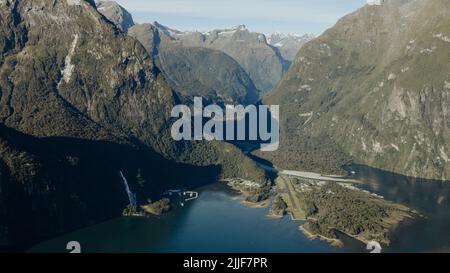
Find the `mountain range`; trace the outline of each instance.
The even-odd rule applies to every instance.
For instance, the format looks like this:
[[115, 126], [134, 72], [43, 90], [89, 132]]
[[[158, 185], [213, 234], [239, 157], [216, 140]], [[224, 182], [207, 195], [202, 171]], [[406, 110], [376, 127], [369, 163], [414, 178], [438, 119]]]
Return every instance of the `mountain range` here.
[[162, 32], [171, 37], [174, 42], [189, 47], [203, 47], [218, 50], [223, 52], [235, 59], [242, 67], [253, 81], [258, 89], [264, 94], [270, 92], [278, 81], [280, 80], [289, 67], [290, 62], [282, 57], [280, 52], [277, 47], [273, 47], [268, 43], [265, 35], [261, 33], [251, 32], [243, 25], [228, 29], [219, 29], [206, 32], [190, 31], [184, 32], [171, 29], [155, 22], [155, 26]]
[[201, 94], [207, 100], [224, 104], [232, 101], [246, 104], [253, 103], [265, 94], [271, 91], [287, 70], [296, 53], [306, 42], [312, 39], [313, 35], [303, 35], [274, 33], [268, 40], [264, 34], [252, 32], [242, 25], [230, 29], [212, 30], [207, 32], [189, 31], [180, 31], [163, 25], [157, 22], [150, 23], [136, 24], [126, 10], [114, 1], [99, 1], [97, 5], [100, 12], [113, 23], [143, 44], [151, 56], [155, 58], [156, 63], [163, 73], [171, 87], [188, 97]]
[[208, 103], [229, 104], [249, 104], [254, 103], [260, 99], [260, 92], [257, 88], [244, 69], [232, 58], [226, 54], [220, 51], [207, 48], [184, 46], [173, 42], [172, 38], [151, 24], [138, 24], [129, 29], [128, 34], [141, 42], [153, 58], [171, 87], [184, 97], [185, 101], [192, 102], [194, 96], [202, 96]]
[[[254, 96], [261, 97], [271, 91], [287, 70], [291, 62], [300, 48], [308, 41], [312, 39], [313, 35], [303, 35], [275, 33], [268, 39], [261, 33], [251, 32], [243, 25], [228, 29], [217, 29], [206, 32], [192, 31], [181, 31], [163, 25], [157, 22], [139, 24], [135, 24], [131, 16], [124, 8], [114, 1], [97, 1], [98, 10], [109, 20], [143, 44], [152, 56], [159, 62], [158, 66], [169, 80], [171, 87], [187, 95], [192, 95], [192, 88], [196, 88], [208, 100], [222, 103], [228, 95], [228, 101], [233, 100], [241, 102], [245, 101], [242, 96], [243, 89], [248, 93], [247, 102], [254, 102]], [[208, 71], [207, 66], [214, 68], [216, 71]], [[189, 77], [180, 75], [189, 72]]]

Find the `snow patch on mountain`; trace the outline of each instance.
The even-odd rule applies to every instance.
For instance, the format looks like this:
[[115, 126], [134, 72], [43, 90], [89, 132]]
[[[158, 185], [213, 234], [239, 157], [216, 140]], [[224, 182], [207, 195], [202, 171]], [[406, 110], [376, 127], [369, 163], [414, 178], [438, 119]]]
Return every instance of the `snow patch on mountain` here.
[[450, 43], [450, 37], [445, 35], [441, 33], [433, 35], [433, 37], [441, 40], [445, 42]]
[[375, 5], [381, 5], [386, 1], [384, 0], [367, 0], [367, 4], [372, 6]]
[[77, 5], [81, 5], [81, 0], [67, 0], [68, 5], [72, 5], [70, 6]]
[[277, 32], [272, 34], [267, 38], [267, 42], [273, 46], [278, 47], [282, 47], [291, 42], [298, 43], [303, 43], [310, 40], [314, 38], [314, 35], [310, 34], [300, 35], [301, 34], [291, 33], [286, 34], [284, 33]]
[[267, 43], [274, 47], [278, 48], [283, 58], [289, 61], [293, 61], [296, 55], [301, 48], [308, 42], [313, 39], [314, 39], [314, 35], [310, 34], [301, 35], [294, 33], [289, 33], [287, 34], [283, 33], [277, 32], [270, 35], [267, 39]]

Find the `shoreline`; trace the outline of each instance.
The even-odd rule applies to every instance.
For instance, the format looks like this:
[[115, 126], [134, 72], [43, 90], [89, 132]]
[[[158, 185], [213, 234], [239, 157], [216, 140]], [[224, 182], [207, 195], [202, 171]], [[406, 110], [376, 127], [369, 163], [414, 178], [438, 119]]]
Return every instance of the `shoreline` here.
[[[419, 218], [424, 217], [419, 214], [414, 214], [416, 213], [412, 210], [408, 212], [413, 214], [402, 215], [405, 216], [400, 220], [395, 223], [391, 223], [390, 227], [388, 227], [388, 233], [389, 241], [385, 242], [379, 241], [383, 245], [389, 247], [390, 243], [391, 236], [396, 232], [397, 228], [403, 225], [407, 225], [412, 223]], [[308, 239], [313, 240], [317, 238], [330, 243], [331, 247], [332, 246], [344, 247], [344, 242], [340, 239], [335, 239], [324, 236], [319, 234], [315, 234], [306, 229], [302, 224], [299, 229]], [[363, 244], [367, 244], [372, 240], [361, 237], [363, 236], [352, 235], [337, 229], [334, 229], [338, 232], [346, 236]]]
[[344, 247], [344, 243], [339, 239], [335, 239], [323, 236], [324, 235], [314, 234], [309, 231], [302, 225], [301, 226], [300, 224], [299, 229], [308, 239], [313, 240], [319, 239], [328, 243], [332, 246], [336, 247], [340, 247], [340, 248]]
[[278, 215], [268, 212], [270, 213], [266, 214], [266, 218], [273, 220], [280, 219], [284, 218], [285, 215]]
[[[387, 235], [389, 239], [386, 241], [381, 239], [380, 243], [389, 247], [390, 243], [391, 235], [394, 234], [397, 227], [406, 222], [413, 221], [422, 216], [414, 210], [401, 204], [397, 204], [391, 201], [384, 200], [384, 198], [363, 190], [358, 187], [354, 187], [352, 190], [366, 194], [373, 198], [381, 200], [396, 207], [399, 211], [393, 215], [384, 220], [388, 231]], [[327, 243], [332, 247], [337, 247], [341, 248], [345, 247], [344, 240], [340, 235], [337, 235], [338, 238], [330, 238], [320, 234], [315, 234], [311, 232], [304, 226], [308, 221], [308, 219], [295, 219], [292, 211], [286, 211], [290, 216], [290, 221], [306, 221], [297, 227], [307, 239], [312, 240], [318, 239]], [[238, 192], [242, 204], [250, 208], [268, 208], [273, 201], [271, 198], [258, 202], [253, 202], [245, 200], [246, 195], [242, 188], [236, 187], [236, 185], [232, 183], [226, 183], [229, 187]], [[370, 234], [352, 235], [340, 230], [335, 230], [343, 236], [350, 238], [360, 243], [365, 245], [371, 240], [366, 238], [366, 235], [370, 238]], [[266, 218], [270, 220], [278, 220], [283, 218], [287, 215], [281, 215], [273, 214], [270, 209], [266, 214]], [[339, 182], [334, 182], [341, 186], [348, 189], [348, 181], [351, 184], [355, 184], [346, 179], [345, 179], [347, 183], [343, 183], [341, 178]], [[283, 174], [288, 177], [291, 175]], [[331, 179], [336, 177], [327, 177]], [[326, 183], [330, 181], [322, 181]]]
[[[357, 241], [363, 244], [366, 244], [374, 238], [378, 238], [379, 243], [389, 246], [391, 242], [391, 237], [395, 232], [396, 228], [404, 222], [410, 219], [413, 220], [421, 216], [416, 211], [401, 204], [398, 204], [384, 199], [384, 198], [355, 186], [349, 186], [349, 184], [340, 182], [334, 182], [340, 187], [344, 188], [344, 193], [347, 192], [349, 197], [356, 198], [362, 200], [368, 204], [378, 205], [384, 207], [390, 211], [387, 216], [382, 219], [381, 228], [384, 230], [378, 230], [374, 232], [364, 229], [360, 234], [354, 235], [349, 234], [344, 231], [334, 228], [338, 234], [336, 235], [337, 239], [327, 237], [321, 234], [316, 234], [310, 231], [302, 224], [299, 228], [306, 237], [313, 240], [318, 238], [329, 243], [332, 246], [336, 246], [343, 247], [345, 239], [347, 237]], [[294, 203], [297, 197], [291, 193], [297, 190], [290, 185], [289, 178], [283, 179], [282, 180], [282, 175], [280, 181], [277, 181], [277, 185], [281, 185], [281, 190], [287, 197], [287, 203], [290, 210], [291, 220], [296, 220], [293, 216], [293, 209], [296, 213], [299, 209], [299, 205]], [[311, 184], [315, 185], [314, 182], [308, 182], [307, 185]], [[327, 181], [319, 181], [323, 183], [330, 183]], [[323, 228], [328, 228], [328, 223]], [[308, 218], [303, 220], [308, 222]], [[285, 176], [289, 177], [289, 175], [283, 174]], [[319, 188], [323, 188], [321, 184]]]
[[245, 196], [246, 195], [242, 194], [242, 198], [243, 196], [244, 198], [240, 203], [250, 208], [268, 208], [270, 204], [270, 199], [268, 199], [258, 202], [251, 202], [246, 200], [245, 201]]

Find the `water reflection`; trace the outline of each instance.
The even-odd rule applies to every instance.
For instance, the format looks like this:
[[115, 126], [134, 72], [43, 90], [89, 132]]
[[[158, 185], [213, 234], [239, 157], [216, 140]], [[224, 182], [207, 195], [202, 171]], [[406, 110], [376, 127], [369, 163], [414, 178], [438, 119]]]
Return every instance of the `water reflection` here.
[[250, 208], [245, 206], [237, 199], [238, 197], [223, 184], [213, 184], [199, 189], [200, 195], [198, 199], [189, 203], [184, 207], [176, 210], [165, 216], [147, 218], [123, 218], [117, 219], [63, 236], [36, 246], [29, 251], [34, 252], [64, 252], [67, 241], [80, 241], [84, 252], [123, 252], [192, 253], [217, 252], [221, 253], [236, 252], [280, 253], [315, 252], [342, 252], [346, 249], [332, 247], [326, 242], [318, 240], [311, 241], [300, 232], [298, 226], [302, 223], [292, 221], [287, 217], [280, 219], [267, 219], [268, 208]]
[[392, 244], [388, 251], [403, 252], [431, 252], [450, 251], [450, 181], [444, 181], [413, 178], [361, 165], [354, 165], [346, 169], [356, 172], [351, 176], [365, 182], [362, 186], [365, 189], [383, 196], [388, 200], [403, 204], [415, 209], [425, 217], [422, 219], [407, 222], [399, 226], [392, 235]]

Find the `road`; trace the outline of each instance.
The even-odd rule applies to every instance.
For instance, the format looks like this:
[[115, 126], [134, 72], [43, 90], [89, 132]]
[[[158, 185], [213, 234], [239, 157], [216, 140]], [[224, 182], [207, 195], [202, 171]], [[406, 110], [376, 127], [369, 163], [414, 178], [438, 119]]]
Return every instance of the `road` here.
[[345, 183], [362, 183], [362, 182], [358, 180], [341, 177], [328, 175], [324, 175], [316, 173], [310, 172], [299, 171], [291, 170], [282, 170], [275, 168], [259, 163], [258, 164], [259, 166], [264, 169], [268, 171], [277, 173], [283, 175], [294, 177], [309, 179], [323, 181], [331, 181]]

